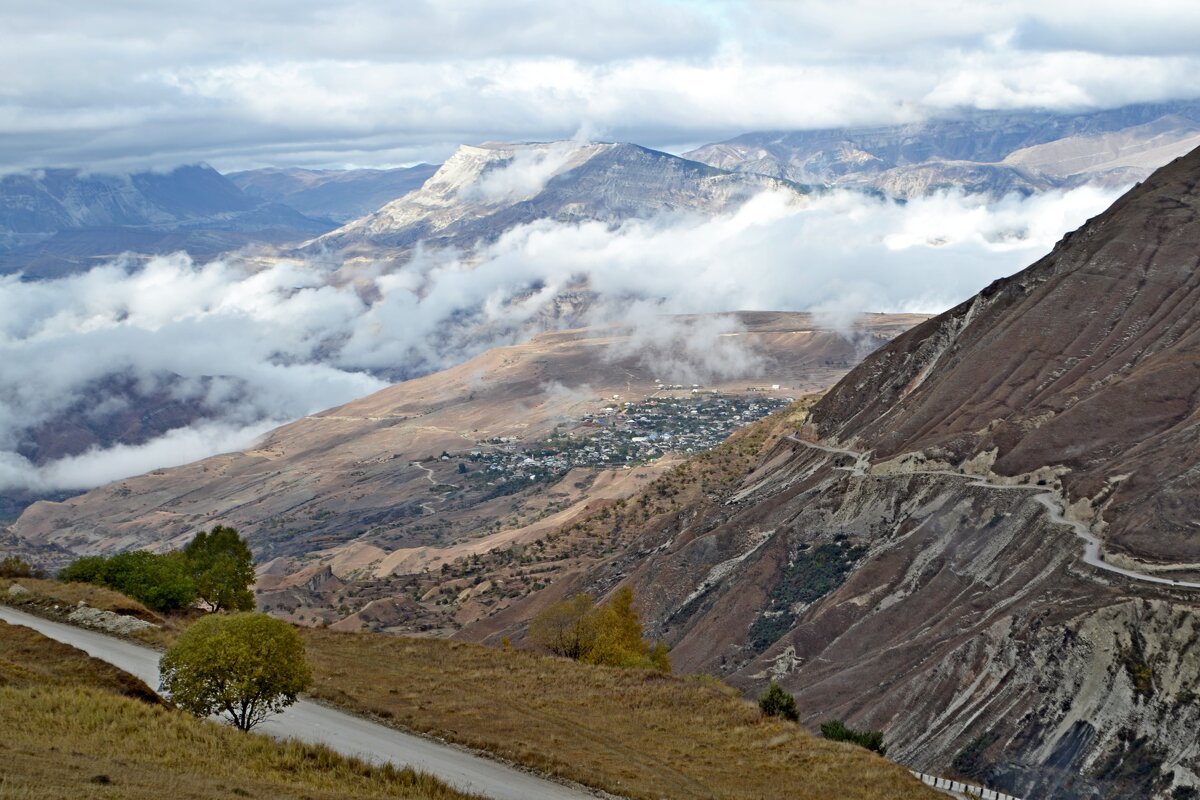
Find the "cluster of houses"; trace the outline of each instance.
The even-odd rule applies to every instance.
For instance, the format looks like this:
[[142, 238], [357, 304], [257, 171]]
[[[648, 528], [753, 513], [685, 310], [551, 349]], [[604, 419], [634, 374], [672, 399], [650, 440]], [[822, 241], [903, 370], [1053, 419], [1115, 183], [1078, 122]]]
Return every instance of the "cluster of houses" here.
[[552, 436], [536, 443], [524, 444], [510, 438], [489, 440], [487, 449], [480, 448], [456, 457], [460, 461], [459, 472], [474, 480], [495, 484], [527, 485], [531, 482], [555, 479], [574, 467], [608, 468], [637, 465], [651, 461], [668, 452], [691, 454], [711, 449], [725, 440], [735, 429], [766, 416], [790, 404], [793, 399], [761, 396], [732, 395], [704, 392], [678, 397], [653, 398], [637, 402], [623, 402], [616, 394], [599, 413], [586, 415], [573, 424], [560, 426]]

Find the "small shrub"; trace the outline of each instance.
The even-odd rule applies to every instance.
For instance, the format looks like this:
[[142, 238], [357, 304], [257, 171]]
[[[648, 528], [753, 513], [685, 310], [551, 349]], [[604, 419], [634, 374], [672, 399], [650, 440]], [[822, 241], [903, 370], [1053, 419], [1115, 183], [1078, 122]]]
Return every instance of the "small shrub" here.
[[832, 720], [821, 724], [820, 729], [823, 737], [830, 740], [851, 742], [881, 755], [886, 755], [886, 748], [884, 744], [882, 731], [874, 730], [857, 730], [849, 727], [839, 720]]
[[45, 575], [42, 570], [35, 568], [23, 559], [17, 556], [9, 556], [0, 561], [0, 578], [41, 578]]
[[765, 715], [781, 717], [790, 721], [798, 721], [798, 711], [795, 698], [775, 682], [771, 682], [767, 689], [759, 699], [759, 707]]

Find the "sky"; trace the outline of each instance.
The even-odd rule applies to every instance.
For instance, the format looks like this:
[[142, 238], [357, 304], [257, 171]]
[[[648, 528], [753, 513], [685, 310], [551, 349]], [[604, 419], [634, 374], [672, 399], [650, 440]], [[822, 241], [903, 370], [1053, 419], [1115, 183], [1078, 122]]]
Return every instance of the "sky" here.
[[223, 170], [264, 166], [385, 166], [442, 160], [461, 142], [564, 139], [578, 132], [675, 151], [749, 131], [905, 122], [963, 107], [1079, 110], [1194, 96], [1200, 67], [1200, 4], [1189, 0], [950, 1], [810, 0], [806, 2], [647, 0], [563, 3], [556, 0], [349, 0], [211, 0], [203, 4], [124, 0], [4, 0], [0, 19], [0, 172], [59, 165], [119, 170], [205, 161]]

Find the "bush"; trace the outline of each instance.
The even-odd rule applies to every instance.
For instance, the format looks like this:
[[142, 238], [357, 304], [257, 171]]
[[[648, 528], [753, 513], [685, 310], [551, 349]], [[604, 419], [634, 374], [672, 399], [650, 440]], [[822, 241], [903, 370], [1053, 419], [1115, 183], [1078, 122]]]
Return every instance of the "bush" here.
[[9, 556], [0, 561], [0, 578], [40, 578], [45, 576], [42, 570], [35, 568], [23, 559], [17, 556]]
[[835, 741], [848, 741], [873, 751], [885, 756], [887, 748], [884, 744], [882, 731], [874, 730], [857, 730], [846, 726], [839, 720], [832, 720], [821, 724], [820, 729], [823, 737]]
[[61, 580], [69, 582], [85, 582], [113, 589], [134, 598], [156, 611], [172, 611], [188, 607], [197, 600], [196, 588], [186, 559], [182, 553], [155, 554], [145, 551], [130, 551], [107, 558], [97, 556], [81, 558], [64, 569], [59, 576]]
[[763, 713], [769, 716], [777, 716], [793, 722], [798, 720], [798, 708], [794, 697], [775, 682], [771, 682], [759, 700], [759, 706]]

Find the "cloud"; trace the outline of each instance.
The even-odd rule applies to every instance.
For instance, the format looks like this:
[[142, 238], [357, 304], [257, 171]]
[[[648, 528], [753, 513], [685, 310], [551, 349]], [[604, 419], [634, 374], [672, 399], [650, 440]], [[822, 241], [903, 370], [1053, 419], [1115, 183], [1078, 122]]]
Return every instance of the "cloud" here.
[[207, 421], [188, 427], [174, 429], [144, 445], [118, 445], [108, 448], [92, 448], [80, 454], [59, 459], [43, 466], [34, 465], [16, 453], [0, 451], [0, 489], [21, 489], [37, 492], [87, 489], [156, 469], [182, 465], [220, 453], [240, 450], [250, 446], [265, 433], [287, 420], [265, 420], [245, 426]]
[[466, 200], [477, 200], [488, 203], [532, 197], [544, 187], [549, 179], [563, 168], [579, 150], [579, 145], [572, 141], [556, 141], [543, 146], [518, 149], [512, 157], [501, 164], [484, 172], [479, 180], [468, 185]]
[[[537, 222], [511, 230], [478, 253], [422, 252], [396, 272], [365, 278], [362, 285], [334, 285], [325, 266], [294, 262], [263, 263], [228, 258], [198, 265], [184, 255], [152, 259], [144, 264], [113, 263], [65, 279], [34, 282], [0, 277], [0, 488], [72, 489], [246, 445], [267, 427], [366, 395], [393, 380], [452, 365], [493, 346], [521, 341], [540, 330], [586, 322], [632, 326], [632, 346], [663, 380], [697, 381], [730, 375], [755, 356], [738, 348], [728, 319], [662, 321], [659, 315], [742, 310], [816, 310], [844, 321], [863, 311], [941, 311], [1044, 255], [1058, 238], [1110, 204], [1119, 192], [1089, 188], [995, 201], [950, 192], [900, 203], [839, 190], [798, 203], [791, 194], [765, 192], [732, 212], [714, 217], [677, 213], [622, 224]], [[26, 460], [32, 435], [43, 426], [77, 414], [101, 424], [130, 404], [132, 396], [171, 398], [196, 410], [199, 420], [142, 446], [93, 451], [33, 467]]]
[[934, 0], [897, 4], [877, 0], [731, 1], [619, 0], [565, 5], [544, 0], [494, 4], [479, 0], [330, 3], [222, 0], [167, 8], [134, 2], [44, 4], [18, 0], [6, 4], [0, 35], [0, 71], [7, 77], [0, 107], [0, 170], [51, 165], [138, 166], [208, 161], [222, 170], [265, 165], [377, 165], [442, 160], [461, 141], [564, 138], [583, 123], [604, 129], [614, 138], [655, 146], [712, 141], [752, 130], [906, 122], [953, 106], [1085, 108], [1194, 96], [1200, 63], [1200, 6], [1183, 0], [974, 3]]
[[[760, 375], [767, 366], [763, 356], [747, 344], [747, 339], [736, 336], [743, 328], [732, 315], [715, 315], [699, 317], [681, 316], [663, 316], [655, 300], [638, 300], [625, 307], [620, 323], [628, 329], [627, 337], [614, 343], [607, 354], [613, 360], [631, 358], [654, 373], [657, 378], [665, 383], [690, 383], [707, 384], [735, 377], [748, 377]], [[611, 316], [612, 308], [602, 303], [598, 313]]]

